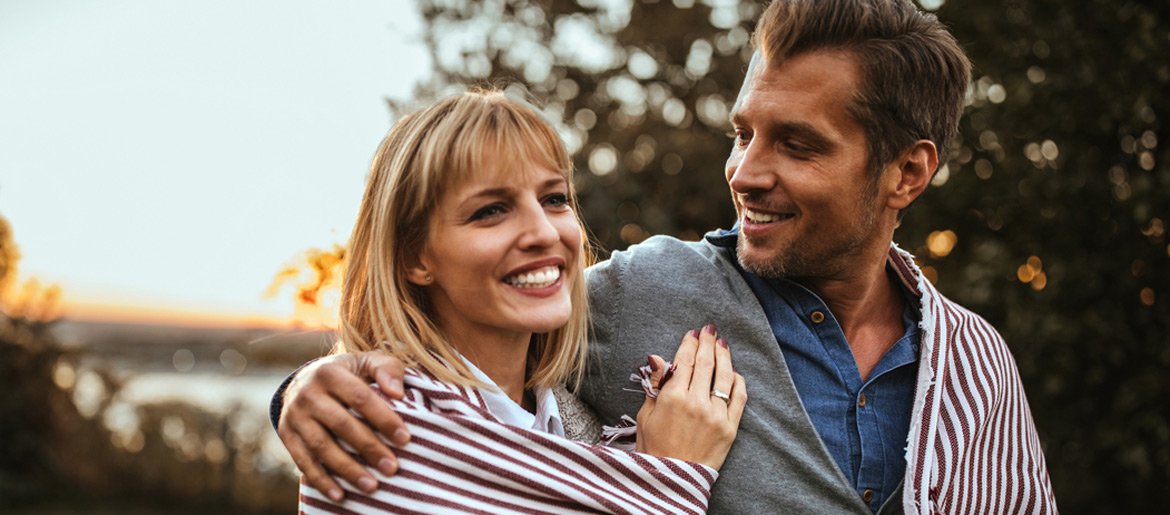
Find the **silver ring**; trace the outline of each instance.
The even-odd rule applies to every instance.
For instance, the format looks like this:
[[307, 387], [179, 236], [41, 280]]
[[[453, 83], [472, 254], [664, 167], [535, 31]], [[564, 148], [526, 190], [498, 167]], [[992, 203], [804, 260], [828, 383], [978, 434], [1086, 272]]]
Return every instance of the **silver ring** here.
[[722, 391], [718, 389], [713, 389], [711, 392], [711, 396], [715, 397], [723, 401], [728, 404], [730, 403], [730, 398], [729, 394]]

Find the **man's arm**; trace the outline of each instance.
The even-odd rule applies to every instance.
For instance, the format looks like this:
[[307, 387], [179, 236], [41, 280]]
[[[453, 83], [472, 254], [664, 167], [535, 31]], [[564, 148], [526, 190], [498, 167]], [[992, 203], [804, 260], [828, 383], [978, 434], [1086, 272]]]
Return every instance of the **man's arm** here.
[[[395, 453], [374, 434], [375, 429], [398, 447], [409, 441], [410, 435], [400, 417], [368, 385], [375, 381], [382, 391], [394, 399], [402, 399], [404, 366], [398, 359], [378, 351], [333, 355], [311, 362], [294, 372], [274, 395], [270, 414], [279, 437], [309, 484], [337, 502], [344, 497], [342, 487], [330, 476], [330, 472], [370, 493], [377, 487], [377, 481], [358, 460], [339, 446], [337, 440], [347, 443], [361, 455], [364, 460], [386, 475], [393, 475], [398, 468]], [[356, 418], [350, 410], [359, 413], [369, 425]]]

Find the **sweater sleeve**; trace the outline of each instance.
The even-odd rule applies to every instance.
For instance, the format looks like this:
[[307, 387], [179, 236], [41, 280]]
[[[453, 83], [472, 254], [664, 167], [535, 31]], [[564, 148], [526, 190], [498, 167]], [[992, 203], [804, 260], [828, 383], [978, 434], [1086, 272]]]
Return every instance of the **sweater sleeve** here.
[[280, 418], [283, 406], [283, 395], [291, 382], [302, 369], [318, 360], [314, 359], [300, 366], [281, 382], [270, 401], [269, 410], [270, 421], [274, 430], [278, 430]]
[[381, 483], [374, 494], [363, 494], [342, 480], [347, 499], [337, 504], [302, 482], [300, 510], [304, 513], [369, 513], [372, 506], [378, 513], [653, 513], [705, 513], [711, 488], [719, 473], [705, 465], [576, 442], [536, 431], [499, 423], [484, 407], [476, 389], [451, 386], [410, 370], [407, 375], [407, 394], [401, 402], [384, 397], [404, 420], [413, 436], [409, 444], [396, 450], [400, 471], [389, 478], [369, 469]]

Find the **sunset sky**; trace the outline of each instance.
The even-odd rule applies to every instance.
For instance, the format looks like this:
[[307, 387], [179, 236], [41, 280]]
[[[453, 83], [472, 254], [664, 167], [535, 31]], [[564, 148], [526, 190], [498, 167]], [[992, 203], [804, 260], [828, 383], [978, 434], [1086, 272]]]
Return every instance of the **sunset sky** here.
[[3, 0], [0, 5], [0, 211], [10, 222], [22, 256], [18, 276], [61, 285], [67, 316], [196, 320], [287, 319], [293, 312], [291, 290], [269, 300], [262, 296], [276, 273], [302, 250], [345, 242], [356, 214], [369, 159], [391, 122], [384, 97], [408, 99], [414, 82], [430, 72], [416, 9], [410, 0], [349, 0], [342, 2], [299, 0], [104, 0]]

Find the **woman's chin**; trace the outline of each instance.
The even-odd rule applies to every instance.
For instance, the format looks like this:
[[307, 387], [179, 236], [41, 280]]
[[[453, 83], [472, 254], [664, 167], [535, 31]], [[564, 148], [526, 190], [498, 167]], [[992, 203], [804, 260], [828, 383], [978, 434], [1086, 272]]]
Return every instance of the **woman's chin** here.
[[549, 314], [542, 316], [537, 316], [527, 319], [523, 325], [525, 326], [525, 331], [535, 333], [547, 333], [562, 328], [568, 323], [569, 317], [568, 313], [562, 314]]

